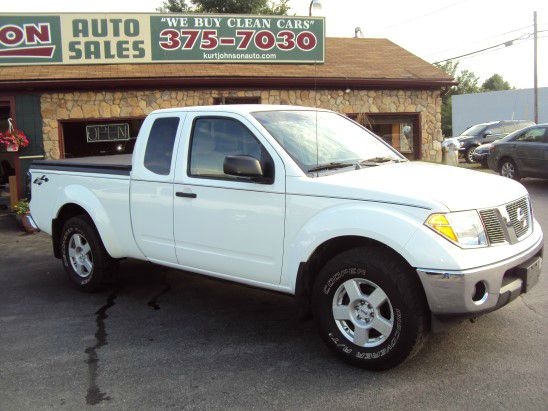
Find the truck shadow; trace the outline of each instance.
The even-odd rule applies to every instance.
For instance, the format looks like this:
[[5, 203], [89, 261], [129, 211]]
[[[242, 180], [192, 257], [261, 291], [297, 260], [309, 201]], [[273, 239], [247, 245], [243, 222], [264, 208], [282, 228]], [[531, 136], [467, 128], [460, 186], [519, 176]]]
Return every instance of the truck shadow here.
[[[199, 366], [202, 359], [219, 369], [242, 368], [257, 369], [257, 362], [246, 359], [247, 354], [259, 359], [263, 367], [273, 370], [296, 364], [301, 368], [324, 373], [329, 369], [334, 372], [376, 376], [381, 374], [364, 372], [339, 361], [327, 349], [317, 334], [314, 321], [299, 321], [293, 298], [283, 294], [257, 289], [182, 271], [172, 270], [150, 264], [130, 260], [122, 263], [118, 286], [124, 288], [120, 300], [128, 314], [124, 314], [125, 323], [135, 323], [136, 327], [129, 327], [132, 340], [146, 339], [169, 350], [174, 350], [172, 360], [177, 362], [177, 355], [188, 366], [187, 359]], [[473, 333], [475, 326], [467, 321], [453, 325], [440, 334], [431, 335], [418, 355], [400, 367], [383, 374], [416, 372], [420, 367], [424, 372], [424, 365], [430, 363], [433, 370], [437, 369], [436, 358], [444, 356], [450, 350], [455, 357], [466, 355], [470, 361], [481, 361], [481, 354], [467, 349], [462, 353], [462, 344], [471, 342], [468, 332]], [[175, 342], [185, 345], [184, 353], [178, 350]]]

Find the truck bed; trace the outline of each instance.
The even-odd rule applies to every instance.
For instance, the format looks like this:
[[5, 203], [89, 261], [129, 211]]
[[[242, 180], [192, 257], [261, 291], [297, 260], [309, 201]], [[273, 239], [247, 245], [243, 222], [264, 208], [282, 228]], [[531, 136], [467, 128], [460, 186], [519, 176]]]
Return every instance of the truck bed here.
[[121, 155], [100, 156], [96, 156], [64, 159], [60, 160], [38, 160], [32, 162], [30, 169], [56, 170], [65, 171], [93, 173], [123, 175], [129, 175], [132, 168], [132, 154], [119, 154]]

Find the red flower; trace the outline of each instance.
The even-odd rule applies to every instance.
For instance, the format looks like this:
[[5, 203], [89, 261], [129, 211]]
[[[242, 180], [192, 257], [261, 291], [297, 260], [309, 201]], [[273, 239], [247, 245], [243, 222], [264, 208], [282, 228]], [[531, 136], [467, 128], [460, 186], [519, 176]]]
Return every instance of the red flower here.
[[3, 147], [5, 149], [11, 148], [14, 150], [28, 146], [29, 142], [27, 138], [23, 132], [16, 129], [12, 129], [0, 134], [0, 147]]

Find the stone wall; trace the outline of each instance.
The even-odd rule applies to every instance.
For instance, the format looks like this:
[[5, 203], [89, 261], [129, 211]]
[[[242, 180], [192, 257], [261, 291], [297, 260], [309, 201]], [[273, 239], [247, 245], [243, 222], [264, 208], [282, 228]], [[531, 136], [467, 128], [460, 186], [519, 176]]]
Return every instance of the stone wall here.
[[154, 110], [162, 108], [213, 104], [214, 98], [223, 96], [230, 97], [260, 97], [262, 103], [287, 104], [321, 107], [345, 113], [421, 112], [422, 146], [422, 160], [441, 162], [441, 99], [439, 90], [351, 90], [347, 92], [339, 90], [254, 90], [170, 89], [172, 90], [154, 90], [48, 93], [41, 95], [41, 109], [43, 124], [44, 147], [46, 158], [55, 159], [60, 157], [58, 125], [58, 120], [71, 119], [113, 118], [121, 117], [144, 116]]

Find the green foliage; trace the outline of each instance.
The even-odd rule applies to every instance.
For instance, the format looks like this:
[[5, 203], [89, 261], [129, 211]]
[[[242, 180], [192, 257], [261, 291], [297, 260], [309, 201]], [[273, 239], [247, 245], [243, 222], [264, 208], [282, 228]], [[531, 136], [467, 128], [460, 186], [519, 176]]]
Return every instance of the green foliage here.
[[288, 0], [269, 1], [269, 0], [174, 0], [164, 0], [163, 5], [156, 10], [161, 12], [184, 13], [208, 13], [231, 14], [251, 14], [286, 15], [289, 10]]
[[512, 89], [509, 83], [503, 79], [503, 77], [499, 74], [493, 74], [491, 77], [485, 80], [481, 87], [482, 91], [493, 91], [508, 90]]
[[450, 88], [442, 97], [442, 106], [441, 110], [442, 120], [442, 131], [444, 136], [452, 136], [452, 116], [451, 95], [468, 94], [489, 91], [507, 90], [512, 89], [508, 82], [503, 79], [501, 75], [495, 74], [488, 78], [481, 86], [478, 86], [479, 78], [473, 72], [466, 70], [458, 71], [458, 67], [459, 63], [451, 60], [435, 65], [453, 78], [459, 84]]
[[463, 70], [457, 75], [456, 80], [459, 84], [455, 88], [454, 94], [467, 94], [480, 92], [480, 88], [478, 84], [479, 82], [479, 77], [472, 72], [468, 70]]
[[186, 0], [164, 0], [163, 5], [155, 9], [160, 12], [167, 13], [169, 12], [174, 13], [188, 13], [192, 12], [191, 7], [188, 5]]
[[479, 86], [478, 87], [479, 79], [473, 72], [466, 70], [458, 71], [458, 67], [459, 63], [450, 60], [436, 66], [448, 74], [458, 82], [458, 85], [450, 87], [448, 91], [442, 97], [442, 106], [441, 110], [442, 124], [442, 132], [444, 136], [452, 136], [452, 113], [451, 96], [461, 94], [477, 93], [481, 90]]
[[29, 203], [26, 199], [22, 199], [13, 206], [13, 212], [14, 212], [18, 215], [24, 215], [28, 213], [29, 213]]

